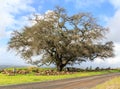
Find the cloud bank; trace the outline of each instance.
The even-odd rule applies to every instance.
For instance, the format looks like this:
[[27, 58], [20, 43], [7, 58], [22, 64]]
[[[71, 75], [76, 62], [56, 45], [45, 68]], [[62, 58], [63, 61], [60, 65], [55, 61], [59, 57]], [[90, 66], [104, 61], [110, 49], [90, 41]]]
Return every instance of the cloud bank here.
[[[13, 29], [17, 26], [21, 26], [26, 23], [25, 20], [26, 19], [22, 19], [26, 16], [22, 14], [24, 13], [22, 12], [28, 13], [35, 12], [35, 8], [34, 8], [31, 6], [32, 2], [32, 0], [0, 0], [0, 11], [1, 15], [0, 20], [0, 39], [8, 35], [7, 33], [10, 33], [8, 32], [12, 30], [10, 29]], [[21, 18], [17, 18], [17, 14], [18, 16], [21, 15]]]

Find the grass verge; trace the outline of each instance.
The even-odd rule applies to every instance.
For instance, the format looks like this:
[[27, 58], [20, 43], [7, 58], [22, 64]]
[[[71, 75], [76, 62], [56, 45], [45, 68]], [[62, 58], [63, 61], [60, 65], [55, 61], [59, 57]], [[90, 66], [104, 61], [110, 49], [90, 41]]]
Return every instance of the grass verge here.
[[104, 83], [96, 86], [97, 87], [91, 88], [94, 89], [120, 89], [120, 77], [118, 77], [111, 79], [111, 80]]
[[46, 76], [48, 75], [44, 76], [36, 76], [31, 74], [23, 75], [9, 76], [2, 74], [0, 74], [0, 86], [6, 85], [17, 84], [27, 83], [34, 82], [41, 82], [46, 81], [57, 80], [71, 78], [83, 77], [87, 76], [91, 76], [103, 74], [109, 73], [118, 72], [118, 70], [107, 70], [109, 71], [105, 71], [91, 72], [79, 72], [71, 74], [61, 75], [51, 76], [53, 75]]

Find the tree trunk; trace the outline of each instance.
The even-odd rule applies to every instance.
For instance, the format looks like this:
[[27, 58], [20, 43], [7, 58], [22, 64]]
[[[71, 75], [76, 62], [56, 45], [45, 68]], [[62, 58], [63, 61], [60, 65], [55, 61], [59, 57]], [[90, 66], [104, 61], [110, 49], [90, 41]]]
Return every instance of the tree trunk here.
[[64, 66], [62, 63], [61, 65], [57, 65], [57, 71], [61, 72], [63, 70]]

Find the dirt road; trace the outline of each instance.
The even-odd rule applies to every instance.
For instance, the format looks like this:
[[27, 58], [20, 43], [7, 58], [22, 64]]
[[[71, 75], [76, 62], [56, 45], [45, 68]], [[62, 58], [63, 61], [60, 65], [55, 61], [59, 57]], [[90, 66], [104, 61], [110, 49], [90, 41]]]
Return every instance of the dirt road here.
[[102, 75], [98, 76], [94, 76], [81, 78], [76, 78], [68, 79], [60, 80], [45, 82], [38, 83], [34, 83], [22, 84], [16, 85], [4, 86], [0, 86], [0, 89], [90, 89], [92, 87], [96, 86], [96, 85], [104, 82], [114, 77], [119, 76], [120, 76], [120, 73], [112, 73], [110, 74]]

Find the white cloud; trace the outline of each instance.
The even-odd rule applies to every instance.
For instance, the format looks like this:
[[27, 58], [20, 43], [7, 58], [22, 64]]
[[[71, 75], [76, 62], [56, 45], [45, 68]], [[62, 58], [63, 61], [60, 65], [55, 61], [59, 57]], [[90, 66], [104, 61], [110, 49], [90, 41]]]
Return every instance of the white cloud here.
[[109, 39], [115, 42], [120, 42], [120, 37], [119, 39], [120, 31], [120, 10], [117, 10], [114, 15], [114, 16], [108, 19], [107, 21], [108, 25], [106, 25], [110, 28], [110, 32], [108, 34], [108, 39]]
[[[120, 64], [120, 43], [115, 43], [114, 46], [115, 44], [114, 50], [115, 56], [116, 57], [107, 59], [107, 63], [111, 65], [118, 66], [116, 65]], [[119, 66], [120, 68], [120, 65]]]
[[[20, 15], [24, 12], [26, 13], [31, 12], [35, 12], [35, 7], [34, 9], [31, 5], [33, 0], [0, 0], [0, 15], [1, 13], [0, 20], [0, 40], [3, 37], [9, 36], [9, 35], [12, 31], [11, 29], [15, 30], [17, 25], [17, 29], [21, 28], [24, 25], [28, 23], [26, 17], [29, 15], [23, 15], [16, 19], [17, 14], [18, 15]], [[89, 66], [87, 65], [95, 66], [106, 67], [104, 66], [120, 67], [120, 49], [120, 41], [119, 37], [120, 33], [119, 27], [120, 29], [120, 0], [108, 0], [113, 6], [116, 10], [116, 11], [113, 17], [108, 17], [106, 18], [107, 22], [107, 26], [110, 28], [110, 32], [108, 36], [108, 39], [114, 41], [115, 43], [115, 51], [116, 57], [114, 58], [110, 58], [105, 60], [105, 61], [98, 59], [91, 63], [92, 62], [82, 63], [81, 67], [82, 66]], [[24, 61], [18, 57], [13, 55], [15, 55], [15, 53], [10, 53], [6, 51], [6, 46], [2, 47], [0, 47], [0, 64], [8, 64], [12, 63], [19, 64], [24, 64]], [[66, 2], [70, 2], [74, 3], [75, 7], [78, 9], [84, 7], [98, 6], [102, 4], [101, 3], [105, 2], [107, 0], [65, 0]], [[55, 0], [52, 0], [52, 4], [54, 1], [56, 4]], [[41, 7], [43, 6], [39, 6], [40, 11], [41, 9]]]
[[109, 67], [116, 68], [120, 68], [120, 44], [116, 44], [115, 42], [114, 53], [115, 51], [115, 57], [102, 60], [103, 59], [96, 59], [95, 61], [91, 62], [87, 61], [89, 62], [86, 62], [82, 63], [80, 67], [84, 68], [92, 66], [92, 68], [98, 67], [105, 68]]
[[107, 37], [107, 40], [113, 41], [115, 46], [114, 51], [115, 49], [114, 53], [115, 51], [115, 57], [113, 58], [109, 58], [104, 60], [98, 59], [97, 59], [93, 62], [82, 63], [81, 66], [84, 67], [92, 66], [95, 67], [97, 66], [102, 67], [110, 67], [108, 66], [115, 67], [120, 67], [119, 63], [120, 65], [120, 36], [119, 38], [120, 32], [120, 0], [66, 0], [66, 2], [72, 2], [75, 6], [77, 9], [84, 8], [84, 7], [86, 8], [90, 8], [92, 5], [92, 7], [95, 6], [99, 6], [103, 3], [106, 2], [111, 4], [115, 10], [115, 13], [112, 14], [115, 14], [111, 17], [108, 17], [103, 15], [102, 17], [101, 15], [102, 20], [103, 18], [106, 23], [107, 21], [107, 27], [109, 27], [110, 31], [107, 35], [106, 33]]
[[23, 18], [22, 17], [18, 19], [16, 19], [16, 15], [20, 15], [24, 12], [27, 12], [25, 13], [29, 12], [33, 12], [36, 10], [30, 5], [32, 4], [32, 0], [0, 0], [0, 11], [1, 15], [0, 20], [0, 38], [7, 36], [7, 30], [8, 30], [12, 29], [12, 25], [13, 27], [17, 24], [18, 25], [17, 21], [18, 22], [19, 20], [19, 27], [21, 25], [22, 26], [24, 22]]
[[27, 64], [23, 61], [24, 60], [19, 57], [20, 56], [15, 56], [15, 53], [13, 52], [8, 52], [7, 50], [7, 46], [5, 44], [4, 46], [0, 46], [0, 64], [5, 65], [11, 65], [9, 64], [14, 65], [24, 65]]
[[[105, 67], [106, 66], [110, 67], [108, 66], [113, 67], [119, 67], [120, 69], [120, 64], [119, 66], [120, 62], [120, 37], [119, 39], [120, 32], [120, 28], [119, 30], [120, 26], [120, 2], [118, 5], [117, 3], [119, 3], [117, 2], [116, 5], [114, 1], [113, 3], [114, 0], [110, 0], [112, 5], [113, 5], [114, 8], [116, 8], [116, 10], [113, 16], [112, 17], [108, 17], [106, 16], [102, 19], [106, 20], [107, 24], [107, 28], [108, 26], [110, 30], [108, 34], [107, 35], [107, 40], [113, 41], [114, 43], [114, 47], [115, 45], [114, 49], [115, 57], [113, 58], [109, 58], [104, 61], [99, 60], [99, 59], [94, 62], [93, 65], [96, 66]], [[120, 1], [120, 0], [116, 0], [119, 1]]]
[[[114, 9], [116, 9], [113, 16], [111, 17], [109, 17], [105, 16], [104, 20], [106, 20], [107, 24], [107, 27], [109, 27], [110, 31], [107, 35], [108, 40], [111, 40], [116, 43], [120, 43], [119, 35], [120, 33], [120, 28], [119, 30], [120, 26], [120, 0], [108, 0], [109, 2], [110, 4], [111, 2], [111, 6], [112, 5]], [[106, 18], [107, 19], [105, 19], [105, 18]]]
[[115, 48], [115, 52], [114, 50], [115, 54], [115, 57], [114, 58], [110, 58], [110, 59], [106, 61], [106, 63], [114, 67], [114, 66], [118, 67], [116, 66], [120, 67], [119, 63], [120, 65], [120, 37], [119, 39], [120, 31], [120, 0], [115, 0], [117, 1], [113, 0], [109, 0], [109, 2], [114, 6], [112, 7], [116, 9], [113, 16], [111, 17], [107, 17], [106, 15], [107, 28], [108, 26], [110, 30], [108, 34], [107, 35], [107, 40], [110, 40], [114, 42]]
[[[1, 14], [0, 19], [0, 41], [3, 37], [3, 40], [5, 37], [5, 39], [10, 37], [11, 32], [14, 30], [22, 28], [24, 25], [28, 24], [28, 20], [27, 16], [28, 17], [30, 13], [36, 12], [35, 8], [31, 6], [33, 2], [33, 0], [0, 0], [0, 16]], [[17, 56], [15, 56], [15, 53], [7, 52], [7, 47], [5, 43], [2, 47], [2, 45], [0, 47], [0, 64], [25, 64], [23, 60]], [[2, 44], [2, 40], [1, 42], [0, 45], [1, 43]], [[6, 39], [5, 41], [7, 41]]]
[[120, 0], [109, 0], [109, 1], [116, 9], [120, 8]]

